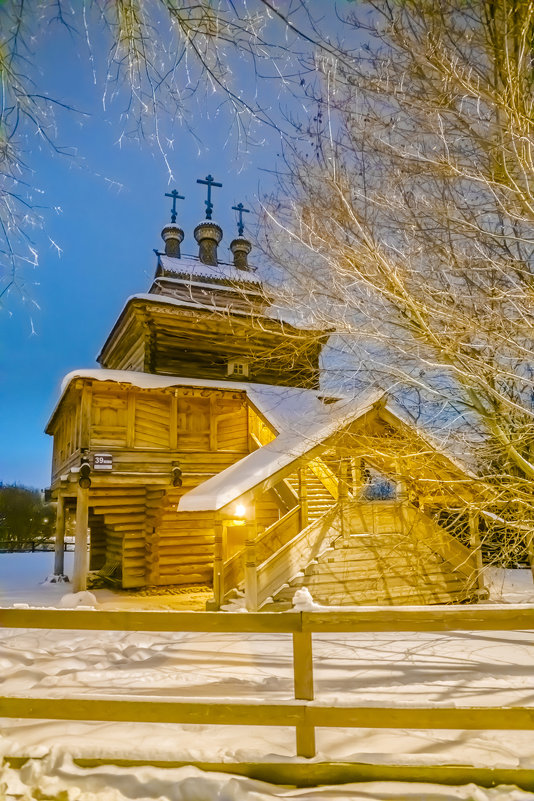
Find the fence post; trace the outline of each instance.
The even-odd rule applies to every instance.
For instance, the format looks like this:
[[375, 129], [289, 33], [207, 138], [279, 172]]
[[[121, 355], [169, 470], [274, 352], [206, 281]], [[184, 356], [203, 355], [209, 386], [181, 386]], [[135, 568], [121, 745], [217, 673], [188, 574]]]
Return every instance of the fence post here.
[[297, 723], [296, 728], [296, 750], [297, 756], [308, 758], [313, 758], [316, 754], [315, 729], [313, 725], [309, 724], [307, 720], [307, 710], [305, 706], [302, 710], [303, 717], [301, 722]]
[[61, 577], [64, 573], [64, 561], [65, 539], [65, 497], [60, 493], [57, 500], [56, 524], [55, 533], [55, 547], [54, 574]]
[[77, 493], [75, 537], [75, 547], [73, 577], [73, 592], [79, 592], [85, 590], [87, 585], [87, 575], [89, 562], [88, 545], [88, 489], [78, 486]]
[[298, 632], [293, 632], [293, 653], [294, 687], [295, 699], [300, 700], [313, 700], [314, 696], [313, 661], [312, 640], [312, 633], [300, 631]]

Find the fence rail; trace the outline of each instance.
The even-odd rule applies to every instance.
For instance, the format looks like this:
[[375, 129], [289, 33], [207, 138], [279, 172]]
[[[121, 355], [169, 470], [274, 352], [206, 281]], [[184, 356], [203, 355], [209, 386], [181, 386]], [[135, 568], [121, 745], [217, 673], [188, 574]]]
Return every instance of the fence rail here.
[[[0, 540], [0, 552], [8, 553], [23, 552], [51, 552], [55, 551], [55, 540], [32, 540], [22, 541]], [[74, 551], [74, 543], [64, 542], [63, 547], [63, 552]]]
[[332, 611], [237, 614], [210, 612], [110, 611], [0, 608], [0, 625], [5, 627], [86, 630], [105, 630], [240, 633], [292, 633], [293, 644], [294, 699], [280, 704], [195, 701], [116, 700], [108, 698], [56, 698], [0, 697], [0, 713], [3, 717], [84, 720], [193, 723], [228, 725], [290, 726], [296, 728], [296, 753], [302, 757], [315, 757], [315, 727], [361, 727], [399, 729], [459, 729], [534, 730], [534, 707], [439, 707], [327, 706], [314, 703], [312, 634], [339, 632], [414, 632], [534, 630], [534, 605], [505, 606], [477, 605], [472, 607], [362, 607], [356, 611]]

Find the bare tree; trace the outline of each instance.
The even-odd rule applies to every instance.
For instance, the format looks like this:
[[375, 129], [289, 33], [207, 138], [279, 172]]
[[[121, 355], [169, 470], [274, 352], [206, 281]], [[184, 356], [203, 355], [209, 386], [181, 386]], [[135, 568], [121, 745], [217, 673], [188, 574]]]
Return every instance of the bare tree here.
[[[23, 264], [37, 264], [37, 254], [30, 238], [33, 227], [42, 225], [44, 211], [42, 195], [36, 188], [28, 144], [37, 142], [54, 151], [73, 158], [75, 150], [58, 145], [62, 113], [84, 114], [84, 109], [74, 109], [62, 96], [54, 97], [47, 86], [42, 86], [39, 70], [39, 47], [49, 30], [73, 37], [86, 60], [88, 78], [104, 75], [104, 105], [117, 111], [120, 119], [117, 140], [129, 138], [157, 148], [172, 179], [170, 156], [173, 123], [179, 120], [186, 135], [199, 136], [187, 120], [209, 108], [217, 108], [218, 135], [249, 145], [264, 126], [279, 134], [284, 119], [272, 105], [278, 93], [301, 86], [306, 67], [295, 68], [295, 58], [314, 42], [294, 23], [298, 20], [313, 33], [313, 21], [303, 0], [292, 0], [286, 7], [287, 15], [280, 14], [268, 0], [235, 3], [230, 0], [89, 0], [79, 3], [66, 0], [39, 0], [31, 5], [21, 0], [6, 0], [0, 13], [0, 300], [10, 289], [23, 287]], [[227, 105], [228, 131], [221, 130], [220, 104]], [[261, 101], [261, 83], [269, 86], [269, 98]]]
[[533, 74], [534, 8], [525, 0], [407, 0], [403, 3], [381, 0], [360, 5], [345, 21], [344, 42], [361, 42], [358, 52], [341, 45], [336, 56], [322, 53], [315, 58], [319, 78], [310, 97], [316, 112], [299, 127], [308, 134], [306, 147], [288, 147], [279, 196], [264, 210], [267, 227], [264, 246], [282, 270], [280, 300], [340, 335], [343, 350], [352, 352], [355, 382], [381, 384], [415, 400], [445, 438], [459, 439], [459, 449], [477, 461], [489, 492], [479, 502], [490, 515], [488, 525], [511, 527], [524, 546], [532, 541], [534, 458], [533, 310], [534, 182]]

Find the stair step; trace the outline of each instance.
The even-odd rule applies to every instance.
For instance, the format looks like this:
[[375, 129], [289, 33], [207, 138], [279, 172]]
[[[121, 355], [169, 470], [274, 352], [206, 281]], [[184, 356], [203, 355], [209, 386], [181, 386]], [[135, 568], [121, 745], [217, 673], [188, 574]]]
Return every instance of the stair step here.
[[346, 561], [330, 561], [328, 557], [322, 556], [317, 564], [307, 566], [304, 571], [308, 575], [325, 575], [336, 576], [340, 578], [379, 571], [386, 573], [398, 573], [399, 571], [425, 574], [444, 571], [450, 573], [452, 568], [442, 558], [435, 554], [429, 554], [428, 556], [417, 558], [400, 557], [379, 559], [373, 558], [368, 559], [362, 558], [356, 558]]
[[333, 541], [333, 547], [337, 549], [345, 549], [353, 547], [371, 547], [375, 549], [380, 547], [411, 546], [421, 542], [421, 541], [405, 533], [391, 531], [378, 534], [374, 534], [367, 532], [359, 534], [351, 533], [349, 537], [345, 539], [340, 537]]

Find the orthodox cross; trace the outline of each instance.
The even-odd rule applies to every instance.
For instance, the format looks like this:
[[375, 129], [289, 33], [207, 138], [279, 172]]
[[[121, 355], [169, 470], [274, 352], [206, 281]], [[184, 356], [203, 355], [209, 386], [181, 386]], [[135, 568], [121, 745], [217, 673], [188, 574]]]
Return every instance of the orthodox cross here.
[[250, 210], [244, 208], [243, 204], [240, 203], [233, 207], [232, 206], [232, 210], [236, 210], [239, 214], [238, 229], [238, 235], [243, 237], [244, 227], [242, 213], [250, 213]]
[[168, 197], [173, 198], [173, 204], [171, 212], [171, 223], [175, 223], [177, 215], [176, 208], [176, 199], [185, 199], [185, 197], [179, 195], [178, 191], [175, 189], [170, 193], [165, 193], [165, 196]]
[[207, 200], [205, 201], [206, 209], [206, 219], [211, 220], [213, 205], [211, 201], [211, 187], [222, 187], [222, 183], [217, 183], [211, 175], [208, 175], [205, 180], [197, 179], [197, 183], [207, 185]]

